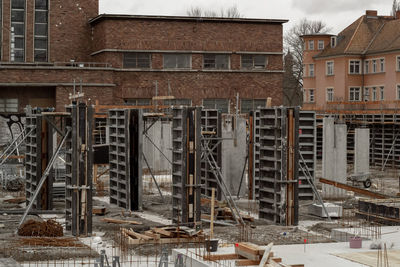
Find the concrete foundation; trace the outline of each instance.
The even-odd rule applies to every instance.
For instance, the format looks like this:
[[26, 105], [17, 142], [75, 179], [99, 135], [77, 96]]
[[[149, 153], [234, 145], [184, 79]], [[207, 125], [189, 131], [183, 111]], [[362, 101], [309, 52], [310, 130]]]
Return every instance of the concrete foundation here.
[[370, 129], [364, 128], [359, 128], [355, 129], [355, 151], [354, 172], [355, 174], [362, 173], [369, 173], [370, 155]]
[[[340, 206], [336, 205], [332, 203], [324, 203], [326, 209], [328, 213], [331, 218], [338, 218], [342, 217], [343, 212], [343, 208]], [[310, 205], [308, 209], [309, 214], [310, 214], [321, 217], [322, 218], [326, 218], [328, 217], [323, 208], [321, 204], [317, 204], [315, 203], [311, 205]]]
[[[222, 119], [222, 138], [234, 138], [227, 140], [223, 140], [222, 145], [222, 165], [221, 167], [224, 180], [232, 195], [236, 196], [238, 191], [244, 166], [246, 161], [247, 148], [246, 137], [247, 139], [246, 128], [246, 119], [238, 117], [235, 125], [235, 116], [231, 115], [224, 115]], [[242, 196], [246, 194], [247, 182], [247, 173], [245, 170], [240, 195]], [[236, 133], [234, 132], [236, 127]]]
[[[322, 171], [323, 178], [343, 183], [346, 183], [347, 175], [347, 126], [344, 124], [334, 124], [334, 118], [324, 118], [323, 123], [323, 148]], [[322, 196], [325, 198], [337, 199], [344, 198], [346, 194], [346, 191], [330, 185], [322, 184]]]

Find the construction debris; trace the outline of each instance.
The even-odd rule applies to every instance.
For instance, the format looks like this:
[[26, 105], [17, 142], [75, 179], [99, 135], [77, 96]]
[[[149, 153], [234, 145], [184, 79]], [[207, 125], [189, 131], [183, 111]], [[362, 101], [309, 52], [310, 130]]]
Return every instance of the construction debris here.
[[124, 220], [108, 218], [105, 218], [101, 220], [101, 221], [109, 223], [120, 224], [127, 224], [140, 225], [143, 223], [131, 220]]
[[24, 223], [18, 230], [18, 235], [21, 236], [28, 236], [49, 237], [59, 237], [63, 236], [63, 228], [60, 224], [53, 220], [50, 220], [42, 222], [36, 221], [32, 219]]
[[33, 238], [22, 238], [18, 241], [20, 245], [31, 246], [35, 246], [54, 247], [87, 247], [87, 246], [80, 242], [77, 238], [71, 237], [56, 238], [52, 237], [37, 237]]
[[6, 203], [17, 204], [24, 203], [26, 201], [26, 197], [15, 197], [17, 198], [7, 199], [3, 201]]

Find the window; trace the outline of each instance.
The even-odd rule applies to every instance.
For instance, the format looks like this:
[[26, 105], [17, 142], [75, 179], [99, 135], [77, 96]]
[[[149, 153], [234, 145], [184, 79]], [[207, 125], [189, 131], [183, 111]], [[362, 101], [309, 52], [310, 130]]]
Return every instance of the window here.
[[203, 104], [204, 108], [209, 109], [217, 109], [221, 111], [223, 113], [229, 113], [229, 99], [203, 99]]
[[307, 90], [305, 89], [303, 89], [303, 101], [304, 103], [307, 102]]
[[240, 110], [241, 108], [241, 113], [248, 113], [251, 111], [253, 111], [260, 107], [265, 107], [266, 105], [266, 99], [241, 99], [241, 103]]
[[35, 0], [35, 14], [34, 37], [34, 62], [48, 62], [48, 0]]
[[151, 67], [151, 54], [147, 53], [124, 53], [123, 56], [123, 68], [142, 68], [147, 69]]
[[1, 99], [0, 97], [0, 112], [18, 112], [18, 99]]
[[163, 59], [163, 64], [165, 69], [190, 69], [191, 67], [191, 55], [189, 54], [165, 54]]
[[17, 62], [25, 62], [25, 0], [12, 0], [11, 3], [11, 42], [10, 57], [10, 61]]
[[364, 73], [367, 74], [369, 73], [369, 60], [365, 60], [364, 63]]
[[331, 46], [332, 48], [336, 47], [336, 44], [337, 38], [338, 37], [335, 36], [331, 37]]
[[192, 100], [190, 99], [168, 99], [163, 101], [163, 104], [167, 106], [191, 106], [192, 104]]
[[314, 41], [313, 40], [309, 40], [308, 42], [308, 46], [309, 50], [314, 50]]
[[352, 87], [350, 88], [349, 101], [360, 101], [360, 88], [358, 87]]
[[368, 91], [370, 91], [368, 87], [365, 87], [364, 90], [364, 101], [369, 101], [369, 96], [370, 92]]
[[400, 71], [400, 56], [397, 56], [397, 71]]
[[125, 99], [125, 104], [129, 105], [138, 106], [151, 106], [152, 104], [152, 99], [150, 98], [138, 98], [136, 99]]
[[309, 102], [312, 103], [315, 101], [314, 96], [314, 89], [309, 89]]
[[376, 73], [377, 71], [377, 61], [376, 60], [372, 60], [372, 73]]
[[333, 61], [330, 61], [326, 62], [326, 75], [334, 75], [334, 63]]
[[334, 89], [332, 88], [327, 88], [327, 93], [326, 100], [327, 102], [331, 102], [333, 101], [334, 93]]
[[265, 69], [267, 64], [267, 59], [265, 55], [242, 55], [241, 58], [241, 67], [247, 69]]
[[309, 77], [314, 77], [315, 75], [314, 64], [309, 64]]
[[384, 86], [381, 86], [380, 89], [380, 100], [384, 100], [385, 99], [384, 96]]
[[398, 85], [397, 86], [397, 100], [400, 100], [400, 84]]
[[378, 88], [374, 87], [372, 89], [372, 101], [377, 101], [377, 89]]
[[380, 70], [381, 72], [385, 72], [385, 59], [383, 58], [381, 59], [380, 60]]
[[359, 60], [350, 60], [349, 67], [349, 73], [352, 74], [360, 74], [360, 64], [361, 64]]
[[203, 68], [206, 69], [229, 69], [229, 59], [230, 59], [229, 55], [209, 54], [205, 54], [203, 57]]
[[324, 48], [324, 41], [320, 40], [318, 42], [318, 50], [323, 50]]

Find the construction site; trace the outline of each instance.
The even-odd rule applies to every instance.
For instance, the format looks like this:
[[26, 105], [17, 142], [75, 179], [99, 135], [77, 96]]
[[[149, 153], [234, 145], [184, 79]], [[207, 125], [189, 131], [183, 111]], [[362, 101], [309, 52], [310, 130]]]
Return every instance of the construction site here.
[[[0, 0], [2, 30], [0, 45], [0, 266], [95, 266], [222, 267], [227, 266], [294, 267], [386, 267], [400, 266], [400, 82], [400, 45], [394, 47], [400, 39], [400, 16], [381, 16], [370, 10], [338, 35], [319, 34], [299, 36], [304, 42], [304, 80], [302, 105], [286, 105], [283, 100], [287, 77], [284, 63], [283, 26], [289, 20], [213, 17], [99, 14], [99, 0], [62, 1], [56, 0]], [[376, 47], [375, 42], [392, 39], [381, 43], [388, 47]], [[348, 57], [349, 49], [352, 59], [338, 59]]]

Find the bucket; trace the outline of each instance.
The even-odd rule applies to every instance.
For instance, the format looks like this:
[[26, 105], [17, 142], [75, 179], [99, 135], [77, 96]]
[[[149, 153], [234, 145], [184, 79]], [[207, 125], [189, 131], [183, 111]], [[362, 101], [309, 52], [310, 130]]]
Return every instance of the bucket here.
[[362, 248], [362, 238], [360, 237], [351, 237], [349, 241], [350, 245], [350, 248], [357, 249]]
[[206, 240], [205, 243], [206, 248], [207, 252], [216, 252], [218, 248], [218, 241], [220, 240], [216, 239], [212, 239], [210, 240]]

